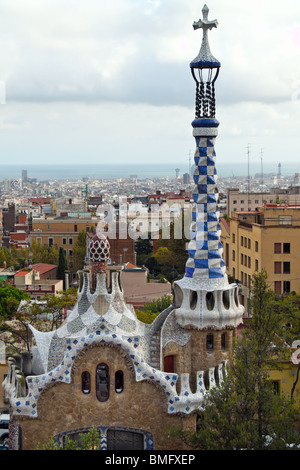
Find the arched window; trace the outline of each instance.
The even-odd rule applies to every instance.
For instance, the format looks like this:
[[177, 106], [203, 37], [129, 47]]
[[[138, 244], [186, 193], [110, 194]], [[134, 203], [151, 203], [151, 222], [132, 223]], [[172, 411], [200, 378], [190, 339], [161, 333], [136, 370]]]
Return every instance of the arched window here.
[[214, 348], [214, 335], [212, 334], [207, 334], [206, 339], [206, 347], [207, 351], [212, 351]]
[[196, 310], [195, 309], [197, 305], [198, 297], [197, 291], [190, 291], [190, 307], [192, 310]]
[[229, 292], [227, 289], [225, 292], [224, 290], [222, 296], [223, 302], [224, 308], [228, 310], [230, 306], [230, 303]]
[[96, 371], [96, 393], [97, 399], [101, 402], [107, 401], [109, 397], [109, 369], [107, 365], [102, 363], [97, 366]]
[[222, 333], [221, 338], [221, 346], [222, 350], [225, 350], [226, 348], [226, 334], [224, 333]]
[[81, 375], [81, 381], [82, 393], [87, 394], [89, 394], [91, 389], [90, 377], [90, 373], [87, 371], [83, 371]]
[[212, 292], [207, 292], [206, 297], [206, 305], [208, 310], [211, 311], [214, 309], [215, 304], [215, 300], [214, 293]]
[[119, 370], [115, 372], [115, 391], [116, 393], [120, 393], [123, 391], [124, 385], [124, 380], [123, 371]]

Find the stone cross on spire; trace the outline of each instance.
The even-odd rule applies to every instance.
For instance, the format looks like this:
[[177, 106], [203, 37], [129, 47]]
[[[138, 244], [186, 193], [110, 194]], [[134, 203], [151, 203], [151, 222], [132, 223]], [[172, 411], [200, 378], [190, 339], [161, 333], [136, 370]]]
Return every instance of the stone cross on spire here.
[[192, 23], [195, 30], [201, 28], [202, 28], [206, 33], [207, 29], [211, 29], [218, 26], [218, 22], [217, 20], [209, 21], [208, 18], [208, 14], [209, 10], [206, 4], [205, 4], [202, 10], [203, 16], [203, 20], [199, 19], [199, 20], [200, 21]]
[[208, 40], [208, 36], [207, 32], [208, 30], [218, 26], [218, 21], [214, 20], [212, 21], [208, 20], [208, 14], [209, 10], [206, 3], [202, 9], [203, 19], [193, 23], [194, 30], [201, 29], [203, 30], [203, 35], [201, 47], [200, 51], [197, 57], [190, 63], [191, 67], [219, 67], [220, 63], [211, 53]]

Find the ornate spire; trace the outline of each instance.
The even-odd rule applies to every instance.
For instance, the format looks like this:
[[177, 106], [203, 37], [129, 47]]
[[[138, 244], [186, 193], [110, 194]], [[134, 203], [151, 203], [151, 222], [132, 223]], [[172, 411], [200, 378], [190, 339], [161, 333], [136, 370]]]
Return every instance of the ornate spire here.
[[203, 20], [199, 19], [198, 22], [193, 22], [193, 27], [196, 31], [196, 29], [203, 29], [203, 35], [201, 47], [200, 51], [197, 57], [191, 62], [190, 66], [193, 68], [200, 68], [198, 67], [204, 68], [209, 67], [211, 68], [220, 67], [220, 62], [211, 54], [208, 38], [208, 31], [218, 26], [218, 20], [208, 21], [208, 14], [209, 10], [206, 4], [202, 10], [203, 16]]
[[209, 21], [208, 16], [209, 9], [206, 4], [202, 9], [203, 16], [203, 20], [199, 19], [199, 21], [193, 24], [194, 29], [203, 29], [203, 37], [200, 51], [198, 55], [190, 64], [191, 70], [193, 77], [196, 82], [196, 94], [195, 115], [196, 119], [201, 118], [213, 118], [215, 115], [215, 82], [218, 76], [221, 63], [211, 54], [208, 38], [208, 30], [218, 26], [217, 20]]
[[[193, 194], [192, 220], [185, 275], [181, 280], [174, 283], [174, 287], [177, 321], [182, 327], [189, 326], [200, 329], [209, 327], [222, 328], [235, 326], [240, 323], [243, 309], [238, 300], [238, 285], [229, 285], [223, 256], [223, 247], [220, 240], [221, 230], [219, 219], [217, 180], [215, 142], [218, 132], [219, 123], [215, 118], [215, 105], [214, 84], [220, 70], [220, 62], [212, 55], [209, 47], [207, 34], [209, 29], [217, 26], [217, 20], [208, 21], [208, 9], [206, 4], [203, 9], [203, 19], [193, 24], [194, 29], [203, 28], [203, 36], [201, 48], [198, 55], [190, 65], [193, 77], [196, 82], [196, 118], [192, 123], [193, 133], [196, 143], [196, 149], [194, 157], [195, 167], [193, 178], [195, 183]], [[199, 76], [195, 75], [198, 70]]]

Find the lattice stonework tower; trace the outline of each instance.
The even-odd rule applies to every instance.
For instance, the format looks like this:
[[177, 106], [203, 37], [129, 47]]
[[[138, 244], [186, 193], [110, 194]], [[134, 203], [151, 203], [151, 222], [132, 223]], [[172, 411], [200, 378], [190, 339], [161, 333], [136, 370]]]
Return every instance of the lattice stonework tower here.
[[110, 258], [110, 247], [109, 243], [107, 239], [103, 234], [100, 233], [93, 236], [89, 242], [89, 259], [92, 269], [91, 273], [92, 277], [92, 288], [95, 289], [97, 282], [97, 276], [98, 274], [106, 272], [107, 268], [107, 264]]
[[223, 248], [220, 238], [221, 230], [219, 222], [218, 200], [219, 196], [216, 184], [217, 180], [215, 142], [218, 132], [219, 123], [215, 117], [215, 83], [218, 76], [221, 64], [211, 53], [208, 40], [208, 30], [218, 26], [217, 20], [208, 21], [208, 9], [206, 4], [202, 10], [203, 18], [193, 24], [194, 29], [203, 29], [203, 37], [200, 51], [198, 55], [190, 64], [192, 75], [196, 83], [196, 93], [195, 118], [192, 124], [196, 145], [196, 149], [194, 157], [195, 167], [193, 178], [195, 183], [193, 195], [192, 225], [188, 247], [188, 257], [184, 278], [176, 283], [174, 289], [177, 308], [176, 312], [177, 320], [182, 326], [191, 326], [199, 328], [210, 327], [215, 328], [234, 327], [241, 322], [241, 316], [243, 309], [238, 300], [238, 286], [234, 284], [229, 285], [223, 256]]

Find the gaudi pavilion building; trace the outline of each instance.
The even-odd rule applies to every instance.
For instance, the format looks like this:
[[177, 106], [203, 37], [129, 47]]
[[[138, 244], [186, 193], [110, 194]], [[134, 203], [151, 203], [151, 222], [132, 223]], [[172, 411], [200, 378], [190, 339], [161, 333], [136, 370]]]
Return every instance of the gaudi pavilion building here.
[[215, 83], [221, 64], [211, 54], [207, 36], [208, 30], [217, 26], [217, 21], [208, 21], [208, 7], [203, 8], [203, 19], [193, 24], [194, 28], [204, 30], [200, 53], [189, 65], [196, 84], [196, 116], [192, 123], [193, 135], [196, 141], [192, 221], [185, 276], [180, 280], [175, 282], [173, 304], [159, 314], [151, 325], [138, 321], [133, 308], [124, 302], [119, 271], [105, 270], [109, 255], [109, 243], [102, 234], [97, 235], [90, 241], [89, 252], [90, 261], [86, 269], [79, 273], [81, 281], [76, 304], [61, 327], [52, 332], [40, 332], [32, 328], [35, 344], [31, 357], [24, 354], [21, 361], [13, 357], [8, 358], [9, 370], [3, 385], [10, 410], [9, 440], [11, 449], [36, 449], [38, 443], [47, 443], [53, 437], [63, 444], [65, 436], [76, 437], [94, 426], [98, 428], [103, 449], [143, 449], [147, 450], [180, 449], [181, 444], [168, 438], [167, 430], [180, 424], [185, 429], [195, 430], [197, 418], [202, 409], [203, 397], [213, 387], [222, 381], [237, 327], [241, 324], [244, 308], [239, 302], [237, 285], [228, 283], [220, 238], [215, 146], [219, 123], [215, 117]]

